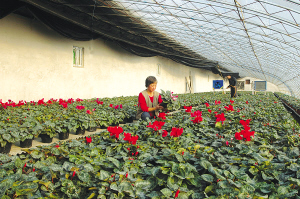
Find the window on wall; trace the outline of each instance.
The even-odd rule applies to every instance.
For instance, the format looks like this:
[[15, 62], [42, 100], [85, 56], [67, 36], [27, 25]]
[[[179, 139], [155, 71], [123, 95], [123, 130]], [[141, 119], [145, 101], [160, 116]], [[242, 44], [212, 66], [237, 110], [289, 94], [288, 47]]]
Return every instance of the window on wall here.
[[246, 84], [250, 84], [250, 79], [246, 79], [245, 82]]
[[73, 67], [83, 67], [83, 54], [84, 48], [82, 47], [73, 46]]

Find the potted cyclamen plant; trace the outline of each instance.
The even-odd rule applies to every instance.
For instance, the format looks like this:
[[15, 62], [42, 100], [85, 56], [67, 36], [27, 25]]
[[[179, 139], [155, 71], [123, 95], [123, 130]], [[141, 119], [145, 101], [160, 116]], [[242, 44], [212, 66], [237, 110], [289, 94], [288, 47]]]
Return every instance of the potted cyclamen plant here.
[[180, 106], [180, 105], [177, 99], [178, 98], [178, 94], [177, 96], [173, 96], [173, 92], [169, 91], [165, 91], [161, 89], [161, 93], [160, 94], [163, 101], [163, 102], [159, 104], [164, 107], [165, 109], [166, 107], [169, 111], [172, 110], [179, 110]]

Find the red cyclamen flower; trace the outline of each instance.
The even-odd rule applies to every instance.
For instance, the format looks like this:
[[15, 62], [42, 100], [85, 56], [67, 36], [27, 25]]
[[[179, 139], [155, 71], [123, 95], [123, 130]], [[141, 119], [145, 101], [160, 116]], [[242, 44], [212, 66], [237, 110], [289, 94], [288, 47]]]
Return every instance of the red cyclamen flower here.
[[163, 130], [162, 135], [162, 137], [166, 137], [168, 134], [169, 133], [165, 130]]
[[88, 144], [92, 142], [92, 138], [90, 137], [86, 137], [86, 140], [87, 144]]
[[159, 113], [158, 117], [164, 120], [166, 119], [166, 114], [162, 112], [160, 113]]
[[92, 112], [89, 110], [86, 111], [87, 114], [91, 114]]
[[186, 112], [191, 112], [192, 106], [187, 107], [189, 106], [184, 106], [184, 109], [186, 109], [185, 113]]
[[154, 121], [152, 125], [151, 126], [151, 122], [148, 123], [150, 124], [146, 127], [152, 128], [155, 132], [156, 131], [160, 130], [165, 123], [166, 122], [158, 121]]
[[115, 136], [118, 140], [119, 136], [119, 133], [120, 135], [123, 131], [122, 127], [116, 126], [118, 127], [109, 127], [106, 129], [110, 132], [110, 136]]
[[174, 137], [178, 137], [182, 135], [183, 131], [183, 128], [177, 128], [173, 127], [171, 132], [170, 135], [170, 136]]

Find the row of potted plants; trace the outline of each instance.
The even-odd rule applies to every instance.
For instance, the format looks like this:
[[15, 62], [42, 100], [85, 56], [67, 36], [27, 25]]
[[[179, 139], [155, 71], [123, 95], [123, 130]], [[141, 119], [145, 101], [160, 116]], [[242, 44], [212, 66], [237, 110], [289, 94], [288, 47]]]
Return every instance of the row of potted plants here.
[[299, 198], [300, 184], [300, 160], [299, 156], [300, 134], [300, 129], [299, 125], [284, 108], [280, 101], [270, 93], [266, 95], [241, 95], [237, 98], [230, 100], [229, 95], [206, 93], [197, 97], [205, 99], [198, 106], [194, 107], [187, 105], [180, 111], [171, 115], [161, 113], [159, 117], [151, 120], [145, 121], [140, 120], [120, 127], [108, 127], [106, 131], [81, 139], [55, 143], [51, 145], [28, 149], [22, 154], [16, 156], [0, 155], [0, 180], [0, 198], [149, 198], [287, 198]]
[[[133, 105], [135, 97], [126, 97], [128, 98], [119, 97], [121, 98], [109, 100], [105, 98], [101, 102], [99, 99], [83, 100], [79, 99], [75, 100], [71, 99], [67, 100], [56, 100], [52, 99], [45, 102], [43, 99], [36, 102], [32, 101], [26, 103], [22, 101], [18, 103], [10, 101], [5, 103], [1, 103], [0, 108], [0, 141], [2, 149], [6, 146], [7, 143], [12, 144], [18, 141], [21, 141], [21, 147], [23, 142], [31, 141], [33, 138], [41, 135], [43, 142], [51, 142], [51, 139], [58, 133], [61, 139], [67, 139], [69, 132], [75, 132], [78, 134], [83, 134], [86, 130], [95, 131], [97, 127], [100, 128], [106, 127], [110, 125], [115, 125], [133, 120], [136, 112], [136, 106]], [[125, 105], [119, 104], [115, 105], [111, 104], [116, 102], [123, 103]]]
[[299, 114], [300, 114], [300, 100], [298, 98], [287, 95], [282, 93], [277, 92], [274, 94], [289, 106], [293, 109]]

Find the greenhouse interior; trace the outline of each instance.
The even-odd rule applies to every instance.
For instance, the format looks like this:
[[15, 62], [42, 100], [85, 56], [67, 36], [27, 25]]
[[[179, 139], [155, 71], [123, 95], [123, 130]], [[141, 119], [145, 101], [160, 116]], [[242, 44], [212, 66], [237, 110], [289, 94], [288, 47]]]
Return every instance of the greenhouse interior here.
[[223, 199], [228, 198], [249, 199], [271, 199], [300, 198], [300, 69], [300, 2], [296, 0], [1, 0], [0, 5], [1, 76], [0, 118], [0, 199], [16, 198], [33, 199], [47, 198], [112, 199], [116, 198], [167, 199], [173, 198], [184, 199]]

